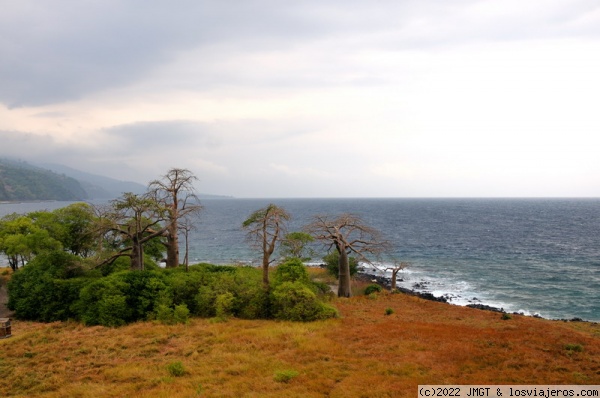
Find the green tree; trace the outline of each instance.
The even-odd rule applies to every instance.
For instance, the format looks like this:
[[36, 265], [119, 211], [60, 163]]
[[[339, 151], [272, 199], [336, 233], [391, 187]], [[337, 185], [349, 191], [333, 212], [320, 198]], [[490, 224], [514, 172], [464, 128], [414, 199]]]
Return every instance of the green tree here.
[[286, 257], [298, 258], [302, 260], [309, 260], [313, 253], [309, 246], [315, 240], [312, 236], [305, 232], [297, 231], [286, 234], [284, 238], [281, 242], [281, 253]]
[[242, 226], [247, 232], [247, 238], [250, 243], [262, 251], [263, 286], [267, 289], [269, 288], [269, 266], [271, 262], [271, 256], [275, 250], [277, 242], [285, 232], [287, 222], [292, 217], [284, 209], [273, 204], [269, 205], [254, 212], [243, 222]]
[[88, 257], [94, 252], [96, 241], [94, 233], [95, 216], [93, 207], [87, 203], [79, 202], [67, 206], [50, 212], [46, 211], [40, 211], [29, 213], [28, 216], [32, 218], [37, 226], [48, 231], [51, 236], [60, 242], [65, 250], [80, 257]]
[[15, 271], [21, 266], [30, 261], [34, 256], [46, 251], [58, 250], [62, 248], [61, 242], [51, 237], [48, 231], [37, 226], [30, 217], [15, 214], [11, 214], [0, 219], [0, 251], [6, 255], [8, 259], [10, 267]]

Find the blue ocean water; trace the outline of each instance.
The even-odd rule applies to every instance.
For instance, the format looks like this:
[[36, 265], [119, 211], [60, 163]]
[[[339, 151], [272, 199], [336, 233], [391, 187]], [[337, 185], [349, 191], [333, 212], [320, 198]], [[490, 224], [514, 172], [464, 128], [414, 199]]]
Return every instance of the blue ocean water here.
[[[400, 286], [447, 297], [451, 303], [460, 305], [478, 303], [553, 319], [578, 318], [600, 322], [600, 199], [211, 199], [202, 202], [204, 208], [198, 219], [197, 230], [190, 234], [190, 262], [204, 261], [222, 264], [241, 262], [258, 264], [260, 255], [246, 243], [241, 224], [251, 212], [270, 203], [284, 207], [293, 217], [289, 230], [299, 230], [317, 214], [333, 215], [348, 212], [361, 216], [368, 224], [380, 230], [392, 244], [393, 258], [412, 264], [400, 274]], [[20, 205], [0, 205], [0, 215], [15, 211], [26, 212], [35, 209], [15, 210]], [[50, 204], [33, 204], [41, 208], [56, 208], [66, 204], [55, 202]]]

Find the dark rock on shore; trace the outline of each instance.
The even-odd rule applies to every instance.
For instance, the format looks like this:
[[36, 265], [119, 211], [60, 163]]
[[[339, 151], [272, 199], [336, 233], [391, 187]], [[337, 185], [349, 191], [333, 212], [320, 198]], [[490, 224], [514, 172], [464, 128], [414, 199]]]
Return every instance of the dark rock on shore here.
[[505, 313], [505, 311], [503, 308], [499, 308], [482, 304], [467, 304], [466, 307], [483, 310], [497, 312], [501, 313]]

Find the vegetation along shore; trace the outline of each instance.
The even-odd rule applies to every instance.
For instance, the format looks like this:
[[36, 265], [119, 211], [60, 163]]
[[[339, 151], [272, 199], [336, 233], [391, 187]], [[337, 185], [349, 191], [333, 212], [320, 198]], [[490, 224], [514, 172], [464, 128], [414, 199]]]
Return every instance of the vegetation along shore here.
[[[354, 214], [318, 215], [301, 231], [287, 231], [289, 212], [273, 204], [257, 209], [239, 226], [262, 259], [260, 267], [189, 264], [187, 253], [187, 233], [194, 227], [191, 216], [202, 210], [193, 189], [194, 174], [184, 169], [172, 169], [163, 177], [150, 183], [147, 194], [127, 193], [102, 208], [77, 203], [58, 210], [9, 215], [0, 220], [0, 248], [11, 265], [0, 274], [0, 301], [8, 300], [0, 316], [13, 316], [12, 337], [0, 339], [0, 391], [7, 396], [74, 397], [270, 396], [413, 397], [419, 384], [600, 384], [600, 325], [590, 322], [556, 321], [450, 305], [411, 294], [357, 275], [358, 261], [374, 264], [389, 248], [383, 236]], [[325, 268], [308, 268], [303, 264], [314, 242], [321, 242], [327, 251]], [[407, 264], [394, 260], [396, 273]], [[156, 265], [164, 258], [165, 270]]]

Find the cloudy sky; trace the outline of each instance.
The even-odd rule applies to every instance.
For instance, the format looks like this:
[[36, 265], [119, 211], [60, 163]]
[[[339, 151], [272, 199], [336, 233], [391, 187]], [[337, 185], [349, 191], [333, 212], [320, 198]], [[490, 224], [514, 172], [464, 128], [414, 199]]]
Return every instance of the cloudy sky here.
[[171, 167], [188, 168], [199, 177], [199, 192], [244, 197], [339, 197], [600, 196], [600, 3], [596, 0], [319, 0], [294, 1], [260, 0], [187, 0], [165, 1], [119, 0], [0, 0], [0, 154], [25, 160], [55, 162], [89, 172], [145, 183], [165, 173]]

